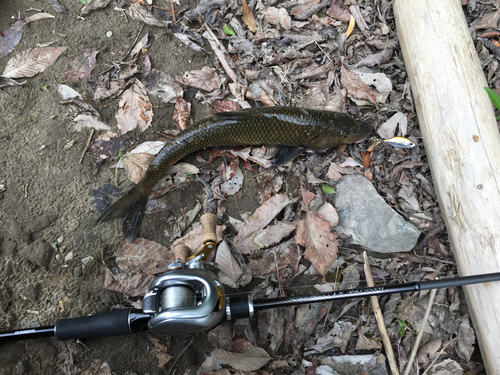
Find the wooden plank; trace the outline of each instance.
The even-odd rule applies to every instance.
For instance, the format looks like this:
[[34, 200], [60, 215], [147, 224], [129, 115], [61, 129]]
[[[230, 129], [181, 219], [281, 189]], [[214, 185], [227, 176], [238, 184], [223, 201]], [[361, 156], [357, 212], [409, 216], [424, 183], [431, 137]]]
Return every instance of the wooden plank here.
[[[396, 0], [394, 6], [397, 29], [416, 107], [423, 139], [439, 201], [459, 271], [462, 276], [500, 271], [500, 137], [490, 101], [484, 89], [487, 84], [467, 26], [459, 0]], [[465, 287], [465, 292], [474, 327], [488, 374], [500, 374], [500, 282]]]

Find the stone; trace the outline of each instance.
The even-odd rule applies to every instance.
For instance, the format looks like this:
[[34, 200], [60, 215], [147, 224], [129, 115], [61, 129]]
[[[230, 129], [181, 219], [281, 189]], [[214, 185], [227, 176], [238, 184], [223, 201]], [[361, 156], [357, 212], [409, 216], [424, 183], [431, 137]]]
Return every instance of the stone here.
[[351, 245], [358, 246], [364, 250], [380, 253], [409, 252], [415, 246], [421, 233], [414, 225], [408, 222], [385, 202], [368, 179], [359, 174], [345, 175], [336, 186], [337, 193], [334, 204], [339, 216], [339, 224], [336, 229], [339, 236], [350, 236], [352, 240]]

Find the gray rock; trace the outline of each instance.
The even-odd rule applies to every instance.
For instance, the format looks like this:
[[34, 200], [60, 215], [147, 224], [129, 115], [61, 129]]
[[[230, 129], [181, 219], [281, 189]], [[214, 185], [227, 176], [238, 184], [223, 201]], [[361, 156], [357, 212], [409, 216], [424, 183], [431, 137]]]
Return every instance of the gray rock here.
[[408, 222], [389, 206], [377, 192], [372, 183], [360, 174], [344, 176], [336, 186], [337, 194], [334, 204], [339, 216], [338, 234], [352, 237], [351, 244], [359, 246], [366, 250], [381, 253], [408, 252], [414, 247], [421, 233], [415, 226]]

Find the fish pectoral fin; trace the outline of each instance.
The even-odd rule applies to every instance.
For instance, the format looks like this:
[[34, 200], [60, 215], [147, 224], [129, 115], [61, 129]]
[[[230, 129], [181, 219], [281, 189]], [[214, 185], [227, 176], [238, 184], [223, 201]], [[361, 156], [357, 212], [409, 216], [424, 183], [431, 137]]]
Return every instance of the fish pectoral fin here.
[[285, 163], [293, 159], [301, 153], [304, 149], [304, 147], [281, 147], [271, 161], [271, 165], [274, 166], [280, 165]]

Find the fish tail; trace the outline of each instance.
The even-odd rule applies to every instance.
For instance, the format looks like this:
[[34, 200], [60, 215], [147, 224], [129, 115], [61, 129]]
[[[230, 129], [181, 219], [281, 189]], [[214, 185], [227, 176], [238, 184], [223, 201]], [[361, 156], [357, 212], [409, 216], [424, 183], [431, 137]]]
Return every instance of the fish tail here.
[[96, 224], [120, 218], [122, 222], [123, 233], [126, 237], [129, 243], [133, 241], [136, 237], [144, 216], [148, 199], [149, 192], [144, 191], [141, 184], [137, 184], [124, 195], [104, 211], [97, 221]]

